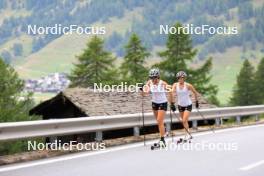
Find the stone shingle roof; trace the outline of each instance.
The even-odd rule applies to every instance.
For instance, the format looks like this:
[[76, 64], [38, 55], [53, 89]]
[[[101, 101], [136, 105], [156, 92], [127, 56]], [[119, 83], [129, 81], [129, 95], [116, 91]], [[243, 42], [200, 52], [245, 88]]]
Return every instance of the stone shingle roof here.
[[[68, 99], [77, 107], [88, 116], [107, 115], [123, 114], [138, 113], [142, 111], [142, 97], [140, 93], [136, 92], [94, 92], [93, 90], [81, 88], [70, 88], [62, 92], [63, 96], [64, 96]], [[152, 112], [151, 105], [151, 98], [149, 94], [143, 98], [144, 106], [144, 112]], [[201, 108], [213, 108], [217, 106], [209, 104], [207, 100], [200, 95], [199, 94], [198, 98]], [[191, 99], [194, 101], [194, 98]], [[176, 99], [177, 101], [177, 96]]]
[[[142, 97], [140, 93], [132, 92], [94, 92], [93, 90], [81, 88], [71, 88], [66, 90], [61, 93], [67, 98], [76, 106], [83, 112], [89, 116], [104, 115], [127, 114], [133, 113], [137, 113], [142, 111]], [[151, 112], [151, 103], [149, 97], [145, 97], [143, 100], [144, 104], [144, 112]]]
[[[142, 101], [143, 99], [144, 112], [152, 112], [151, 103], [151, 96], [147, 95], [142, 99], [141, 93], [137, 92], [100, 92], [94, 91], [90, 89], [80, 88], [69, 88], [61, 92], [54, 97], [48, 100], [41, 103], [32, 109], [30, 110], [30, 114], [36, 114], [38, 115], [49, 114], [50, 117], [54, 113], [56, 113], [52, 111], [68, 111], [63, 109], [63, 106], [59, 106], [55, 103], [61, 103], [63, 104], [68, 101], [72, 104], [81, 112], [82, 116], [93, 116], [108, 115], [125, 114], [142, 113]], [[212, 105], [207, 102], [206, 99], [199, 95], [198, 98], [201, 108], [213, 108], [217, 106]], [[194, 95], [192, 99], [194, 103]], [[62, 107], [61, 109], [58, 107]], [[177, 96], [176, 101], [177, 103]]]

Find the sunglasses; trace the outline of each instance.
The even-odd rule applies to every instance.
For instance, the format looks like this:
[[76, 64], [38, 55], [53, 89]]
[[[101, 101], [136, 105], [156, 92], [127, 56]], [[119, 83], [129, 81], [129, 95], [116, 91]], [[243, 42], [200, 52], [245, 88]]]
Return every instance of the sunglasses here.
[[152, 77], [148, 77], [153, 80], [159, 78], [156, 76]]

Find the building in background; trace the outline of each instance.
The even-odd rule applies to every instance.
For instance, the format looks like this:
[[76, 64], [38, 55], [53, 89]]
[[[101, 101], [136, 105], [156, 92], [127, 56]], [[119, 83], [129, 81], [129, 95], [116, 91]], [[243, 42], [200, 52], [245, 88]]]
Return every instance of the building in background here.
[[68, 87], [70, 83], [70, 80], [67, 78], [67, 74], [63, 73], [55, 73], [51, 74], [47, 75], [49, 76], [42, 77], [39, 79], [31, 79], [25, 80], [25, 91], [33, 92], [37, 92], [46, 93], [44, 92], [58, 93], [62, 91]]

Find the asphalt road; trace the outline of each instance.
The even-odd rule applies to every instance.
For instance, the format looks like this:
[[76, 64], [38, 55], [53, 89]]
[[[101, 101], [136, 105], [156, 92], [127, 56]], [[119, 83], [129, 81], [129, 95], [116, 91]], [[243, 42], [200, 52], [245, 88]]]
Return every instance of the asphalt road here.
[[236, 176], [264, 176], [264, 125], [253, 126], [219, 130], [213, 133], [211, 131], [207, 132], [194, 134], [194, 138], [191, 144], [181, 144], [176, 147], [175, 142], [171, 143], [170, 138], [166, 139], [170, 148], [161, 150], [150, 151], [150, 145], [154, 141], [149, 141], [145, 147], [140, 143], [109, 148], [104, 151], [96, 152], [86, 152], [53, 158], [23, 163], [0, 167], [0, 176], [107, 176], [144, 176], [148, 175], [155, 176], [172, 176], [176, 175], [193, 176], [221, 176], [225, 175]]

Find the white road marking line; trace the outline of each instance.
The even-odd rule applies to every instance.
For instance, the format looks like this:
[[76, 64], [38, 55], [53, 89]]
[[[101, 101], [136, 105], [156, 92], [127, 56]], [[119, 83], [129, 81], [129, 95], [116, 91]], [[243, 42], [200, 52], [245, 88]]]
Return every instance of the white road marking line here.
[[264, 160], [261, 160], [261, 161], [253, 163], [244, 167], [243, 167], [239, 169], [245, 171], [250, 170], [263, 164], [264, 164]]
[[[134, 144], [130, 144], [123, 146], [114, 147], [104, 150], [100, 151], [88, 152], [83, 153], [71, 154], [71, 156], [58, 156], [58, 158], [42, 159], [44, 160], [34, 161], [30, 161], [25, 163], [21, 163], [5, 166], [0, 167], [0, 173], [3, 172], [20, 169], [30, 167], [47, 164], [63, 161], [91, 156], [101, 154], [117, 151], [143, 146], [143, 142], [139, 142], [141, 143]], [[235, 131], [243, 129], [253, 128], [260, 127], [264, 126], [264, 123], [263, 125], [259, 125], [242, 127], [232, 128], [228, 129], [224, 129], [216, 130], [215, 133], [220, 133], [232, 131]], [[202, 135], [214, 134], [210, 131], [206, 131], [208, 132], [200, 132], [202, 133], [193, 134], [193, 136], [204, 136]], [[154, 141], [157, 141], [155, 140], [151, 140], [153, 141], [147, 141], [146, 144], [149, 145], [153, 144]], [[175, 138], [184, 137], [182, 136], [178, 136]], [[167, 141], [171, 141], [171, 137], [170, 139]]]

